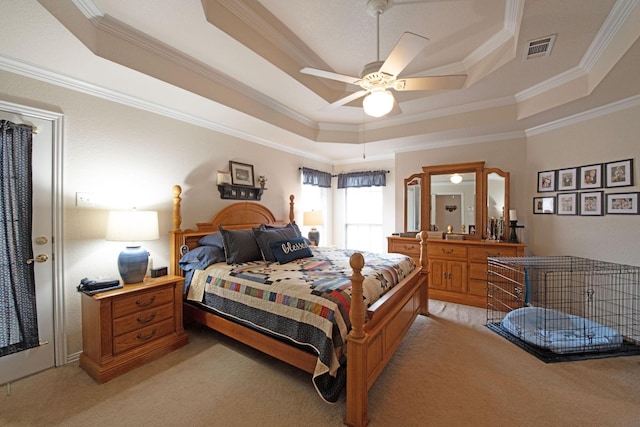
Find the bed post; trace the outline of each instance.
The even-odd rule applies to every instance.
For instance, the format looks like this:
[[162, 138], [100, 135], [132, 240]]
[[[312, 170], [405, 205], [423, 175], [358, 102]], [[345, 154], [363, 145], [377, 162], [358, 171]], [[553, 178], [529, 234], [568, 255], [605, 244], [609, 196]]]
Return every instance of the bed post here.
[[293, 223], [294, 221], [295, 216], [294, 213], [294, 196], [292, 193], [289, 197], [290, 202], [289, 205], [289, 223]]
[[366, 335], [364, 331], [365, 317], [365, 307], [363, 293], [363, 278], [361, 271], [364, 266], [364, 256], [360, 253], [354, 253], [349, 260], [353, 273], [351, 277], [352, 288], [351, 305], [349, 313], [351, 324], [351, 330], [347, 337], [347, 352], [349, 359], [347, 366], [346, 407], [346, 416], [344, 422], [347, 426], [357, 427], [366, 426], [369, 420], [367, 411], [368, 403], [368, 380]]
[[[182, 190], [179, 185], [173, 185], [173, 195], [172, 229], [170, 232], [170, 246], [171, 254], [176, 254], [178, 249], [182, 245], [179, 234], [181, 231], [180, 227], [181, 225], [181, 194]], [[181, 275], [181, 270], [178, 265], [179, 261], [179, 257], [173, 256], [170, 267], [170, 274]]]
[[420, 299], [420, 314], [428, 316], [429, 314], [429, 307], [428, 303], [429, 299], [428, 288], [428, 281], [427, 277], [428, 273], [427, 246], [427, 242], [428, 234], [426, 231], [421, 231], [418, 235], [420, 239], [420, 259], [421, 275], [425, 276], [422, 282], [421, 286]]

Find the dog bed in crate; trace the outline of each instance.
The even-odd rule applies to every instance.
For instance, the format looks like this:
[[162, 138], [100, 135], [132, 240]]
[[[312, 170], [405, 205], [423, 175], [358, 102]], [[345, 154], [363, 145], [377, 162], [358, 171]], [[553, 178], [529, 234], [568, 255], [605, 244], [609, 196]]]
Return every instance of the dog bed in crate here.
[[541, 307], [524, 307], [509, 312], [501, 322], [501, 327], [514, 336], [536, 346], [544, 348], [556, 353], [572, 353], [605, 351], [618, 349], [622, 345], [623, 339], [618, 331], [580, 316], [572, 315]]

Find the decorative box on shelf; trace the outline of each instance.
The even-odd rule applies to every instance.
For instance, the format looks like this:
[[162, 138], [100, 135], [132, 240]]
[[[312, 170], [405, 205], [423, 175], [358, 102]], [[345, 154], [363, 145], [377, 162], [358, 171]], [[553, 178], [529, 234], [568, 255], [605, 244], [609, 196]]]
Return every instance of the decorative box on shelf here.
[[219, 184], [218, 187], [221, 199], [255, 200], [260, 200], [264, 190], [266, 190], [265, 188], [255, 187], [251, 187], [239, 185], [225, 184]]

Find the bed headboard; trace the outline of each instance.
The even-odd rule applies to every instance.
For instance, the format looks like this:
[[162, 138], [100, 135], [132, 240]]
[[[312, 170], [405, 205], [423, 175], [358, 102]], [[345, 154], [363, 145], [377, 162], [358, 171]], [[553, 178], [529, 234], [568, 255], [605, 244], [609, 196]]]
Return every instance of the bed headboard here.
[[[223, 225], [226, 229], [236, 230], [257, 227], [261, 224], [274, 225], [287, 225], [286, 221], [276, 219], [275, 215], [264, 205], [254, 202], [240, 202], [229, 205], [222, 209], [209, 221], [196, 223], [196, 229], [181, 230], [181, 197], [182, 189], [178, 184], [173, 186], [173, 214], [172, 219], [173, 225], [170, 234], [171, 247], [170, 252], [170, 274], [185, 275], [179, 267], [179, 261], [184, 253], [183, 247], [190, 249], [200, 246], [198, 242], [203, 236], [219, 231], [218, 226]], [[294, 195], [289, 195], [289, 222], [294, 222]]]

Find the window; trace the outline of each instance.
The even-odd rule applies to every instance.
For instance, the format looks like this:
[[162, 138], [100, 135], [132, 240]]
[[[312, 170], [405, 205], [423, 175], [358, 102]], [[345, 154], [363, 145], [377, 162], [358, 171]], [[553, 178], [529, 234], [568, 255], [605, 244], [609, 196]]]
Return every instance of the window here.
[[[299, 205], [303, 210], [299, 213], [310, 211], [323, 211], [325, 225], [327, 222], [327, 215], [328, 211], [327, 206], [327, 188], [323, 188], [315, 185], [307, 185], [303, 184], [301, 187], [301, 200]], [[329, 244], [329, 236], [323, 231], [327, 229], [322, 225], [316, 227], [320, 233], [321, 240], [320, 242], [320, 246], [325, 246]], [[301, 228], [302, 234], [306, 237], [311, 227], [303, 223], [303, 218], [301, 217], [296, 220], [296, 222]]]
[[383, 187], [371, 187], [345, 188], [345, 221], [346, 247], [350, 249], [364, 250], [374, 252], [385, 252], [383, 245], [384, 243], [384, 237], [382, 232], [383, 216]]

